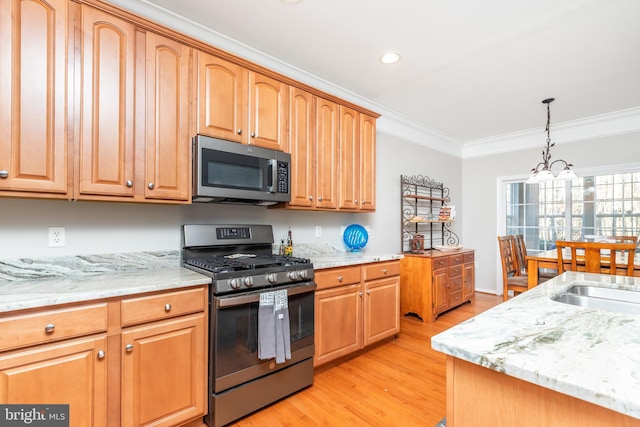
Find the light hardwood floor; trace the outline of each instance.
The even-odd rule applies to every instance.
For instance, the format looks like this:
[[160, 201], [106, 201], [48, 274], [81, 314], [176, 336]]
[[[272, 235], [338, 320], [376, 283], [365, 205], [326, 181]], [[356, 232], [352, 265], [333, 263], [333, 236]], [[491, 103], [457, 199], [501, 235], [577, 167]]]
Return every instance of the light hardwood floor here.
[[232, 424], [235, 427], [326, 426], [372, 426], [433, 427], [446, 415], [445, 391], [445, 355], [430, 348], [430, 337], [502, 302], [502, 297], [476, 292], [475, 303], [467, 303], [442, 315], [433, 323], [424, 323], [414, 317], [401, 318], [401, 331], [394, 340], [331, 368], [317, 372], [312, 386], [267, 407]]

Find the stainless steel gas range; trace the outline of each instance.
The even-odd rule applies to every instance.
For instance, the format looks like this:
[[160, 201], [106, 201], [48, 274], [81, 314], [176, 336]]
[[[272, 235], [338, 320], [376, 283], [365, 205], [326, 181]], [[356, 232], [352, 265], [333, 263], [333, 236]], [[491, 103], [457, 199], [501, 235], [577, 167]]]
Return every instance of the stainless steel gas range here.
[[[210, 427], [225, 425], [312, 384], [313, 379], [314, 329], [314, 293], [315, 289], [313, 265], [309, 259], [272, 255], [273, 236], [272, 227], [268, 225], [238, 225], [195, 224], [182, 226], [182, 265], [212, 278], [209, 308], [209, 413], [206, 420]], [[288, 357], [267, 358], [264, 349], [274, 341], [278, 343], [285, 338]], [[284, 312], [289, 318], [265, 305], [273, 295], [286, 297]], [[286, 322], [282, 330], [287, 330], [284, 335], [272, 335], [269, 322]], [[271, 312], [279, 315], [268, 320]]]

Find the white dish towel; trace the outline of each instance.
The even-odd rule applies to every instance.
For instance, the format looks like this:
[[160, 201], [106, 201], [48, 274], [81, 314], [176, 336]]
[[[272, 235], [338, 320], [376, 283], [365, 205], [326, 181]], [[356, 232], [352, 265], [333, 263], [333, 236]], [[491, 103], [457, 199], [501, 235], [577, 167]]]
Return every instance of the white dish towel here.
[[289, 317], [288, 306], [288, 297], [286, 289], [261, 293], [258, 311], [258, 356], [260, 360], [275, 358], [277, 363], [282, 363], [291, 358]]

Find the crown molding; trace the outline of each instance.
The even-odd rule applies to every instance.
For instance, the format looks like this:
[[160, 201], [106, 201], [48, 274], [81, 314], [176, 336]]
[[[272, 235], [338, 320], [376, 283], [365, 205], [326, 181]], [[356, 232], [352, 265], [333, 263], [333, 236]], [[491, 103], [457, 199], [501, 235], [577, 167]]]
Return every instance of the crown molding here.
[[[553, 129], [553, 142], [557, 144], [575, 143], [575, 142], [616, 135], [640, 132], [640, 107], [554, 124]], [[491, 137], [467, 141], [463, 144], [462, 155], [463, 159], [543, 147], [544, 143], [544, 128], [539, 128], [504, 134]]]

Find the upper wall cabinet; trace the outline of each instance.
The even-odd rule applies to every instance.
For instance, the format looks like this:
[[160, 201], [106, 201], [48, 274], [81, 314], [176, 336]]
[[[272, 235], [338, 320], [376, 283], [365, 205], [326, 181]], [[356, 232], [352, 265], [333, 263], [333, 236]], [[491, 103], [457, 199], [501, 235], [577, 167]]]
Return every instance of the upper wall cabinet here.
[[67, 126], [67, 104], [67, 0], [40, 1], [36, 0], [0, 0], [0, 136], [0, 194], [67, 198], [67, 152], [66, 148]]
[[76, 198], [81, 198], [85, 195], [96, 195], [133, 197], [135, 177], [134, 152], [134, 97], [135, 61], [135, 28], [133, 24], [88, 6], [82, 4], [81, 33], [81, 83], [79, 153], [79, 172]]
[[189, 130], [190, 114], [190, 76], [191, 48], [162, 36], [150, 32], [146, 33], [146, 126], [145, 199], [162, 199], [188, 201], [191, 195], [191, 136]]
[[362, 211], [375, 211], [376, 207], [376, 119], [360, 112], [359, 117], [359, 145], [360, 191], [359, 198], [360, 204], [359, 209]]
[[197, 133], [245, 144], [253, 144], [261, 147], [283, 151], [287, 141], [288, 85], [272, 78], [260, 74], [233, 63], [203, 52], [198, 52], [198, 74]]
[[186, 202], [190, 200], [191, 174], [189, 122], [191, 48], [157, 34], [138, 31], [132, 23], [86, 5], [82, 5], [82, 27], [80, 123], [78, 150], [79, 173], [76, 179], [76, 199]]

